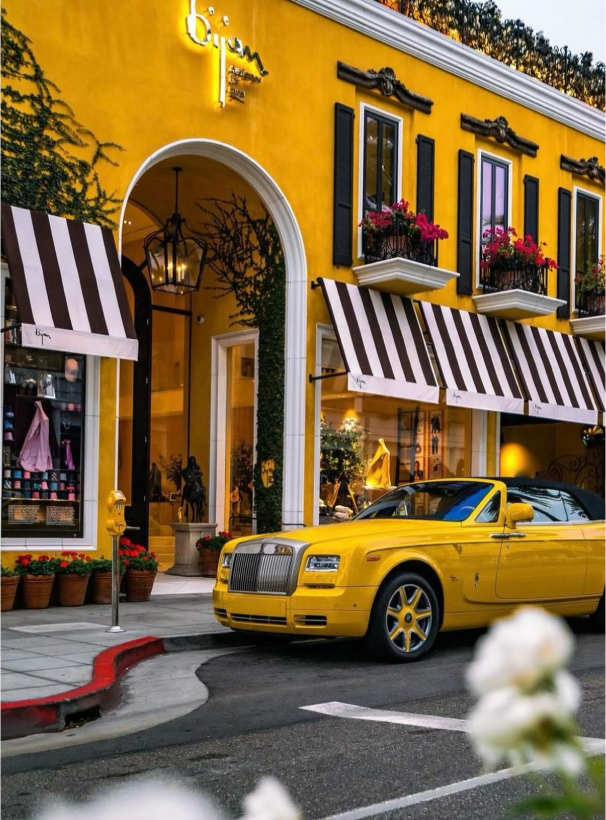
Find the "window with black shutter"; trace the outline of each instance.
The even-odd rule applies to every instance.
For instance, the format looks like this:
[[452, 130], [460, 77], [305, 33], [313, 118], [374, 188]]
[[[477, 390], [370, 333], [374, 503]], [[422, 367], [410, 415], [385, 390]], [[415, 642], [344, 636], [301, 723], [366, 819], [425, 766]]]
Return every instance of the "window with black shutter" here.
[[576, 206], [575, 251], [575, 276], [582, 275], [591, 269], [598, 257], [599, 243], [598, 239], [599, 221], [599, 199], [585, 193], [577, 192]]
[[524, 176], [524, 236], [530, 235], [536, 244], [538, 242], [539, 220], [539, 180], [535, 177], [528, 175]]
[[474, 256], [473, 245], [473, 215], [474, 155], [464, 150], [459, 150], [458, 173], [457, 265], [459, 276], [457, 283], [457, 293], [469, 295], [473, 292], [473, 260]]
[[352, 252], [353, 232], [353, 166], [354, 112], [352, 108], [336, 103], [335, 108], [335, 140], [334, 163], [333, 244], [333, 265], [351, 266], [353, 260]]
[[558, 265], [557, 278], [557, 298], [565, 300], [565, 304], [557, 308], [557, 318], [570, 318], [570, 254], [571, 214], [571, 192], [559, 187], [558, 194], [558, 227], [557, 260]]
[[364, 116], [364, 154], [363, 177], [363, 214], [372, 211], [380, 211], [385, 207], [389, 207], [396, 201], [397, 189], [398, 123], [367, 109]]
[[435, 143], [433, 139], [418, 134], [416, 141], [417, 141], [417, 198], [416, 207], [417, 213], [424, 212], [429, 220], [433, 222], [434, 216], [434, 167]]
[[481, 221], [480, 225], [482, 244], [488, 241], [487, 232], [499, 229], [503, 231], [508, 228], [508, 208], [509, 168], [507, 164], [486, 156], [482, 156], [481, 163], [481, 204], [480, 211]]

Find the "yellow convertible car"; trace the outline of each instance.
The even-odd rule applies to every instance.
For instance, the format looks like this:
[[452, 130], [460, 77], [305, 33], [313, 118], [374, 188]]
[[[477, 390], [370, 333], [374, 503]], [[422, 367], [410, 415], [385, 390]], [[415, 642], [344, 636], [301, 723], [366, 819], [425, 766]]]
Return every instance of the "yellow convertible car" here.
[[590, 616], [599, 629], [604, 625], [605, 554], [604, 500], [594, 493], [572, 486], [543, 480], [511, 479], [453, 479], [412, 482], [389, 491], [350, 522], [233, 540], [222, 550], [213, 597], [215, 615], [220, 623], [235, 630], [299, 636], [362, 636], [372, 653], [393, 661], [413, 661], [428, 653], [439, 631], [482, 627], [522, 604], [535, 603], [563, 616]]

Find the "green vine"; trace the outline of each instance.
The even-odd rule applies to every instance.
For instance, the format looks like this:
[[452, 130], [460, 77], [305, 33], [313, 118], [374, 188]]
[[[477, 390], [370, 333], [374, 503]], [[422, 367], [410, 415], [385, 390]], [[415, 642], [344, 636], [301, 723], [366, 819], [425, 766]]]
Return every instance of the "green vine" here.
[[111, 227], [117, 225], [112, 218], [122, 201], [102, 188], [97, 168], [99, 163], [104, 161], [116, 166], [117, 162], [110, 157], [110, 150], [124, 150], [114, 142], [100, 142], [91, 131], [78, 122], [70, 106], [58, 97], [60, 90], [44, 73], [34, 55], [29, 38], [7, 20], [6, 11], [2, 8], [1, 74], [3, 82], [1, 108], [2, 139], [1, 152], [2, 165], [1, 172], [2, 200], [16, 206]]
[[[254, 215], [244, 198], [232, 193], [230, 200], [207, 199], [208, 206], [199, 205], [206, 218], [203, 231], [209, 250], [208, 264], [215, 273], [220, 296], [234, 295], [238, 310], [230, 316], [232, 323], [258, 329], [257, 418], [257, 450], [253, 474], [255, 512], [258, 532], [272, 532], [282, 528], [284, 415], [285, 341], [285, 309], [286, 287], [285, 263], [278, 231], [268, 211], [262, 205]], [[273, 482], [266, 478], [273, 473]]]

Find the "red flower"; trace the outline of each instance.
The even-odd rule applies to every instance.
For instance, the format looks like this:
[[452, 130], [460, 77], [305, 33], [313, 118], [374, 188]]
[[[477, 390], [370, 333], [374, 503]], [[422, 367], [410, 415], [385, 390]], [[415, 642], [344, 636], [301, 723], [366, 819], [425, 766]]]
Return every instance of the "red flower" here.
[[147, 561], [149, 560], [149, 556], [146, 555], [145, 557], [144, 555], [142, 560]]
[[205, 535], [203, 539], [205, 541], [209, 541], [211, 540], [211, 536], [209, 535]]
[[44, 556], [39, 556], [37, 560], [39, 561], [37, 562], [44, 562], [45, 560], [49, 560]]
[[127, 567], [130, 565], [130, 561], [128, 559], [124, 559], [123, 561], [123, 565]]
[[31, 559], [26, 557], [23, 557], [20, 562], [20, 563], [22, 566], [26, 566], [30, 564], [31, 563]]
[[120, 540], [120, 545], [123, 546], [128, 547], [132, 546], [132, 543], [129, 538], [125, 537], [121, 537]]
[[59, 564], [60, 568], [64, 568], [68, 567], [68, 562], [64, 560], [61, 560]]
[[130, 556], [131, 557], [137, 557], [139, 556], [139, 552], [137, 549], [133, 549], [128, 552], [128, 553]]

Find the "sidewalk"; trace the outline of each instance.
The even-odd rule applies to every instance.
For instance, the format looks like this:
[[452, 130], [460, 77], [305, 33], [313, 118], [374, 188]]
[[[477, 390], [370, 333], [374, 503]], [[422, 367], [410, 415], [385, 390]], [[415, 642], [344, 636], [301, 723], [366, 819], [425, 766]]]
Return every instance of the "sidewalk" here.
[[120, 624], [126, 631], [115, 635], [105, 632], [111, 624], [111, 606], [89, 605], [76, 608], [59, 607], [42, 610], [19, 610], [3, 613], [1, 627], [1, 703], [43, 698], [63, 693], [89, 683], [92, 677], [94, 658], [104, 650], [148, 636], [164, 638], [230, 631], [219, 625], [213, 616], [211, 594], [213, 579], [188, 578], [158, 574], [152, 598], [148, 603], [120, 603]]

